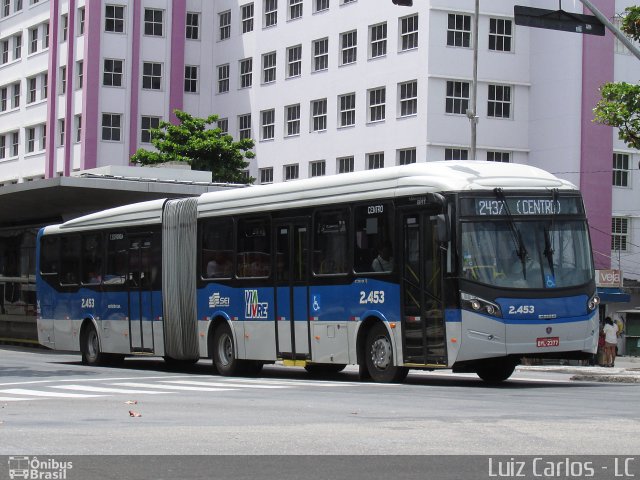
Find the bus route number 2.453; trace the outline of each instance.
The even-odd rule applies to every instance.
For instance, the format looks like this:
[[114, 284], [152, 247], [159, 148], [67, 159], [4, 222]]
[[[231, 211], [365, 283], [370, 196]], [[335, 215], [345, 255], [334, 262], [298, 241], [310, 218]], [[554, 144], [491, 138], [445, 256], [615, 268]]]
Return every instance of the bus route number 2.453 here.
[[360, 299], [359, 304], [381, 304], [385, 302], [385, 298], [384, 291], [374, 290], [368, 293], [364, 291], [360, 291]]
[[95, 299], [93, 298], [82, 298], [82, 307], [80, 308], [94, 308], [95, 306]]

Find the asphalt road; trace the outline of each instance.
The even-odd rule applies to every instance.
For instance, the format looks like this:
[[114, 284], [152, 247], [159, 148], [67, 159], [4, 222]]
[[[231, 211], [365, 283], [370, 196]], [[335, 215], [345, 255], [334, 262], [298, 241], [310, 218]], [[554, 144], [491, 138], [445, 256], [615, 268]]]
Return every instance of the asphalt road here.
[[171, 370], [161, 359], [127, 359], [123, 368], [98, 368], [81, 366], [79, 356], [13, 347], [0, 347], [0, 455], [431, 455], [632, 455], [640, 452], [638, 409], [640, 385], [570, 381], [571, 374], [548, 372], [518, 372], [501, 386], [488, 386], [472, 374], [412, 372], [403, 385], [385, 385], [359, 382], [354, 367], [330, 378], [313, 379], [303, 369], [268, 366], [258, 378], [229, 378], [210, 375], [208, 360], [184, 370]]

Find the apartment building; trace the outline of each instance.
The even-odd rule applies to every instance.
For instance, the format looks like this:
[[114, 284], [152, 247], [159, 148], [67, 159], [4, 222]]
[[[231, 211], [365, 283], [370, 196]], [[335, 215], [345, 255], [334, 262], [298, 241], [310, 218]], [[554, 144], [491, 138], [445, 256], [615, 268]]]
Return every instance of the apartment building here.
[[[0, 184], [22, 183], [107, 165], [124, 166], [138, 148], [151, 148], [149, 129], [170, 118], [176, 107], [198, 116], [219, 115], [218, 126], [236, 138], [251, 137], [257, 142], [248, 172], [260, 184], [419, 162], [470, 158], [470, 119], [466, 115], [472, 104], [473, 0], [414, 0], [414, 7], [397, 7], [389, 0], [95, 0], [0, 0]], [[610, 34], [600, 37], [516, 26], [513, 15], [514, 3], [557, 10], [556, 0], [481, 0], [478, 32], [477, 161], [521, 162], [544, 168], [579, 185], [585, 195], [597, 268], [621, 268], [628, 279], [640, 280], [640, 241], [638, 152], [628, 149], [611, 129], [591, 122], [599, 86], [606, 81], [636, 81], [640, 76], [638, 61]], [[600, 0], [593, 2], [609, 17], [615, 19], [633, 0]], [[563, 9], [583, 13], [581, 3], [565, 2]]]

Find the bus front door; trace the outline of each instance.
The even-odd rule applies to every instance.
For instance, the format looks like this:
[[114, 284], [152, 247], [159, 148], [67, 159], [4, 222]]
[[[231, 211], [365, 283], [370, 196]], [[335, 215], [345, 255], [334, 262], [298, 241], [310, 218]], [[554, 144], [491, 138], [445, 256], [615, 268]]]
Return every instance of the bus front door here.
[[404, 363], [420, 365], [446, 365], [445, 327], [442, 294], [441, 250], [437, 238], [437, 217], [424, 212], [400, 214], [402, 237], [402, 250], [403, 260], [401, 265], [402, 285], [402, 323]]
[[151, 273], [153, 268], [152, 261], [152, 242], [151, 237], [130, 237], [129, 249], [128, 290], [129, 312], [129, 333], [131, 352], [146, 353], [154, 353], [153, 332], [152, 287]]
[[310, 350], [308, 295], [307, 281], [308, 271], [308, 246], [310, 229], [308, 219], [304, 218], [274, 222], [275, 254], [275, 293], [276, 313], [275, 317], [277, 350], [277, 356], [282, 359], [303, 360], [309, 358]]

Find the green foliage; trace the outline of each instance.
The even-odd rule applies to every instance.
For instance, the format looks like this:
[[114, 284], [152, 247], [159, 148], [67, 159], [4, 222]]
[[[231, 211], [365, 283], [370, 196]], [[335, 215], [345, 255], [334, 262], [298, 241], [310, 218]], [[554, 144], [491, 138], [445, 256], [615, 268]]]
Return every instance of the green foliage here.
[[635, 6], [625, 8], [625, 15], [623, 19], [621, 28], [623, 32], [627, 34], [631, 38], [636, 41], [640, 41], [640, 7]]
[[181, 124], [174, 125], [168, 122], [161, 122], [158, 129], [151, 129], [151, 142], [157, 151], [139, 149], [131, 158], [132, 163], [144, 165], [151, 165], [169, 162], [184, 162], [190, 164], [193, 170], [212, 171], [213, 182], [248, 183], [253, 183], [256, 179], [245, 177], [242, 171], [249, 165], [245, 160], [255, 156], [252, 150], [254, 143], [252, 139], [243, 139], [236, 142], [232, 137], [218, 128], [206, 128], [218, 120], [218, 115], [212, 115], [206, 118], [194, 117], [187, 113], [176, 109], [174, 112]]
[[600, 90], [602, 97], [594, 109], [595, 119], [596, 122], [618, 128], [619, 138], [623, 141], [630, 147], [636, 149], [640, 149], [640, 85], [634, 85], [622, 82], [620, 83], [608, 83], [602, 86]]

